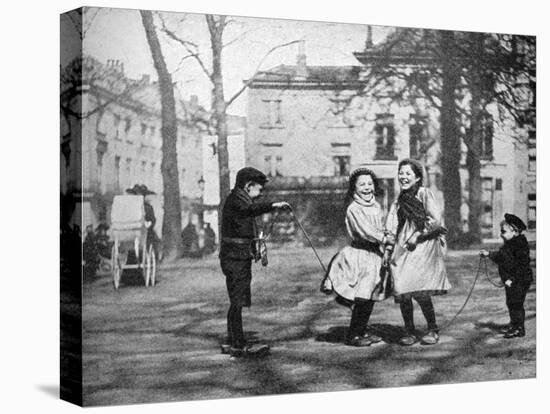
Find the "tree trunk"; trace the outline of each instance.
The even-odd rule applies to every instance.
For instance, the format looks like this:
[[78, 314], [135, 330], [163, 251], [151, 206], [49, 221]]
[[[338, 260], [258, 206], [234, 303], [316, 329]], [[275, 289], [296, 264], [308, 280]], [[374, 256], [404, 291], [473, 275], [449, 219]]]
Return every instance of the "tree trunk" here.
[[453, 61], [454, 53], [454, 32], [444, 30], [441, 34], [442, 68], [441, 121], [441, 161], [444, 201], [444, 210], [445, 224], [449, 231], [448, 239], [451, 246], [462, 234], [460, 213], [461, 201], [460, 159], [461, 155], [460, 137], [457, 122], [458, 117], [455, 99], [455, 92], [459, 81], [458, 71]]
[[181, 229], [181, 206], [178, 175], [177, 154], [177, 121], [175, 105], [174, 91], [171, 76], [167, 69], [157, 34], [154, 27], [152, 12], [141, 10], [141, 15], [144, 28], [153, 59], [155, 68], [158, 74], [161, 100], [161, 107], [162, 125], [161, 129], [162, 141], [162, 152], [161, 171], [163, 179], [164, 215], [162, 230], [163, 242], [163, 252], [166, 260], [173, 260], [182, 256]]
[[212, 72], [213, 91], [212, 102], [212, 106], [216, 132], [218, 139], [218, 155], [219, 177], [219, 194], [220, 202], [218, 210], [219, 223], [218, 230], [221, 237], [221, 217], [223, 202], [230, 191], [230, 178], [228, 149], [227, 136], [226, 104], [224, 94], [222, 66], [223, 33], [225, 22], [225, 16], [220, 16], [216, 18], [211, 15], [205, 15], [210, 33], [213, 65]]
[[482, 138], [483, 101], [482, 92], [483, 86], [481, 68], [479, 64], [475, 64], [483, 57], [483, 34], [477, 33], [472, 33], [473, 42], [472, 47], [474, 62], [470, 70], [471, 116], [470, 132], [467, 137], [467, 167], [469, 179], [469, 215], [468, 219], [471, 241], [477, 243], [481, 241], [482, 195], [481, 172]]

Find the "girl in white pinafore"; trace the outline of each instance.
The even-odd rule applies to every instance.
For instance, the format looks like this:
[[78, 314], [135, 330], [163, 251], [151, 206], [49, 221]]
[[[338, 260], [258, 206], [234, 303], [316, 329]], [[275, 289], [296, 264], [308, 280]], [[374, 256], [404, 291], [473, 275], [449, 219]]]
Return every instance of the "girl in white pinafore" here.
[[324, 283], [326, 291], [332, 289], [338, 296], [339, 300], [353, 307], [346, 343], [353, 346], [367, 346], [375, 342], [379, 342], [381, 338], [365, 331], [375, 302], [385, 299], [385, 285], [381, 279], [380, 274], [383, 252], [384, 238], [383, 215], [379, 204], [375, 199], [375, 193], [378, 188], [375, 174], [367, 168], [359, 168], [351, 174], [349, 183], [348, 196], [351, 200], [346, 212], [346, 228], [351, 240], [351, 245], [344, 248], [334, 256], [330, 263]]
[[399, 197], [391, 206], [386, 223], [388, 238], [391, 242], [386, 245], [387, 257], [391, 256], [391, 267], [393, 292], [396, 302], [400, 304], [401, 311], [407, 333], [400, 340], [401, 345], [411, 345], [417, 342], [413, 317], [413, 298], [418, 303], [427, 322], [428, 332], [422, 338], [422, 343], [430, 345], [438, 342], [439, 338], [434, 309], [431, 296], [446, 293], [451, 287], [447, 277], [444, 257], [446, 246], [444, 235], [446, 231], [441, 225], [441, 210], [432, 192], [428, 189], [422, 186], [423, 177], [421, 164], [415, 160], [405, 159], [399, 163], [398, 178], [401, 189]]

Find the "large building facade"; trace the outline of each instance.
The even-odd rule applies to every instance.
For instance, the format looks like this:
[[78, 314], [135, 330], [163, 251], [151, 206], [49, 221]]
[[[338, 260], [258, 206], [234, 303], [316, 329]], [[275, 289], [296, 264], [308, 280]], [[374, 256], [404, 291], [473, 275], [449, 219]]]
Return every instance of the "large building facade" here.
[[[136, 80], [126, 78], [121, 62], [111, 60], [105, 65], [89, 56], [72, 62], [73, 68], [66, 68], [62, 79], [61, 144], [61, 191], [63, 199], [74, 205], [72, 222], [95, 226], [101, 222], [109, 222], [112, 199], [137, 183], [144, 184], [157, 193], [155, 209], [159, 234], [161, 234], [162, 216], [162, 196], [163, 190], [161, 170], [161, 115], [159, 89], [157, 84], [144, 75], [142, 79]], [[183, 209], [184, 223], [193, 212], [200, 211], [203, 177], [202, 152], [207, 114], [198, 104], [196, 99], [186, 102], [179, 98], [176, 87], [176, 96], [178, 127], [178, 141], [177, 145], [180, 191]], [[75, 82], [70, 81], [73, 75]]]
[[[426, 98], [409, 96], [404, 99], [396, 99], [393, 93], [399, 86], [382, 88], [370, 93], [364, 93], [366, 65], [342, 67], [308, 66], [303, 52], [298, 55], [296, 66], [280, 65], [255, 77], [249, 90], [246, 142], [246, 164], [265, 170], [272, 178], [271, 190], [279, 196], [284, 196], [301, 205], [307, 205], [302, 212], [304, 219], [324, 227], [323, 231], [333, 235], [341, 229], [346, 178], [351, 170], [359, 165], [367, 165], [377, 174], [384, 190], [379, 200], [385, 210], [398, 194], [397, 165], [400, 159], [411, 157], [421, 160], [426, 168], [426, 183], [442, 201], [443, 195], [440, 162], [439, 113]], [[500, 121], [496, 108], [489, 105], [483, 131], [482, 178], [482, 236], [486, 238], [498, 238], [500, 221], [505, 212], [514, 212], [527, 221], [530, 230], [534, 230], [536, 206], [535, 179], [536, 150], [534, 129], [518, 127], [510, 120]], [[466, 151], [464, 146], [460, 175], [463, 189], [462, 217], [465, 232], [467, 228], [468, 209]], [[364, 63], [364, 53], [355, 55]]]

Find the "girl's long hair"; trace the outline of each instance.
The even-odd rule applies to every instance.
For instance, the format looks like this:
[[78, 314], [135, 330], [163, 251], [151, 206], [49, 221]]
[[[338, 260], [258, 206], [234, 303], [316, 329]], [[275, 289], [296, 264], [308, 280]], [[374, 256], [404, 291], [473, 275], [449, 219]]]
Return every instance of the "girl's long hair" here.
[[418, 161], [411, 159], [403, 159], [398, 166], [398, 172], [403, 165], [408, 165], [418, 179], [420, 180], [407, 190], [401, 190], [397, 200], [398, 204], [397, 217], [398, 215], [398, 222], [397, 233], [400, 233], [407, 219], [414, 223], [418, 231], [422, 231], [424, 229], [427, 219], [427, 215], [424, 207], [421, 201], [416, 198], [419, 189], [423, 183], [423, 166]]

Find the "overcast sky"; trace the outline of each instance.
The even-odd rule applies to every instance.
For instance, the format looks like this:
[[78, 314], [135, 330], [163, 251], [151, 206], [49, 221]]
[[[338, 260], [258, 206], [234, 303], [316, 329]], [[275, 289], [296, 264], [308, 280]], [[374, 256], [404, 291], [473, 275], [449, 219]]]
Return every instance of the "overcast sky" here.
[[[229, 25], [224, 36], [224, 43], [239, 38], [224, 50], [223, 68], [225, 81], [225, 95], [228, 100], [240, 87], [243, 81], [253, 74], [268, 51], [275, 46], [296, 40], [304, 40], [308, 65], [359, 65], [352, 52], [364, 49], [367, 32], [366, 25], [251, 18], [234, 18], [235, 22]], [[124, 63], [125, 74], [133, 78], [139, 78], [144, 74], [150, 74], [153, 80], [156, 76], [139, 13], [136, 9], [89, 9], [85, 14], [84, 52], [93, 56], [106, 63], [107, 59], [117, 59]], [[186, 99], [195, 94], [203, 106], [210, 107], [211, 85], [194, 59], [181, 60], [187, 54], [180, 45], [160, 33], [160, 40], [169, 69]], [[164, 13], [166, 24], [182, 37], [199, 45], [201, 56], [209, 63], [210, 50], [208, 33], [204, 16], [200, 14]], [[273, 52], [260, 68], [267, 69], [280, 64], [295, 65], [299, 45], [295, 44]], [[229, 113], [245, 115], [246, 93], [230, 106]], [[390, 29], [382, 26], [373, 26], [374, 42], [380, 41]]]

